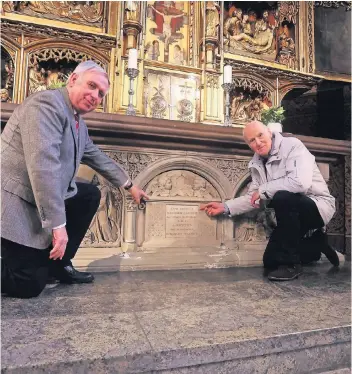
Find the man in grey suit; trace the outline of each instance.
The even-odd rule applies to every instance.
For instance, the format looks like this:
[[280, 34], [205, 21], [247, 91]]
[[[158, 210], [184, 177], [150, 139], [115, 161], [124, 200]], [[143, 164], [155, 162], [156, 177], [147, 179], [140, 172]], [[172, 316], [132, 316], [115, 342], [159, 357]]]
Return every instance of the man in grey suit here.
[[81, 115], [92, 111], [97, 108], [109, 90], [110, 83], [106, 71], [92, 61], [87, 61], [78, 65], [64, 88], [39, 92], [30, 96], [15, 109], [1, 136], [2, 144], [1, 166], [2, 170], [1, 190], [2, 198], [1, 208], [2, 226], [1, 238], [2, 250], [2, 292], [15, 297], [29, 298], [39, 295], [44, 288], [49, 274], [64, 283], [90, 283], [94, 279], [92, 274], [77, 271], [71, 263], [99, 205], [100, 193], [97, 187], [89, 184], [74, 182], [80, 163], [90, 166], [117, 187], [124, 187], [138, 204], [142, 198], [149, 199], [144, 191], [133, 185], [125, 171], [98, 148], [90, 139], [86, 125]]

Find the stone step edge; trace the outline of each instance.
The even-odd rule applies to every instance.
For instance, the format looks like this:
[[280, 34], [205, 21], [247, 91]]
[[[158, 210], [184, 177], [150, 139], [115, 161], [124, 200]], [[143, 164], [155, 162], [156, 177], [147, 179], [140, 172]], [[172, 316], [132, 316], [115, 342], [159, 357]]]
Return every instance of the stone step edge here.
[[82, 365], [87, 368], [83, 373], [94, 373], [88, 369], [93, 368], [96, 363], [101, 369], [101, 365], [113, 368], [119, 373], [140, 373], [158, 370], [167, 370], [236, 360], [247, 359], [253, 357], [298, 351], [320, 347], [351, 343], [351, 325], [284, 334], [256, 339], [251, 339], [227, 343], [166, 350], [144, 352], [132, 355], [114, 356], [113, 353], [98, 357], [70, 361], [46, 362], [36, 365], [30, 365], [2, 367], [2, 373], [27, 373], [29, 369], [38, 369], [42, 372], [46, 372], [45, 368], [50, 368], [50, 373], [71, 373], [81, 372]]

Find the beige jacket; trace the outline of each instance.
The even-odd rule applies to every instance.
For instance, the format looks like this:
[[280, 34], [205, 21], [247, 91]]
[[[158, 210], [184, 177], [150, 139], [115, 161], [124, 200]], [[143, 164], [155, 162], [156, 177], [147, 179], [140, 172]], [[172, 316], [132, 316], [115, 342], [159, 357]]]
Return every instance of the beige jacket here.
[[290, 137], [284, 137], [279, 133], [273, 133], [273, 144], [270, 156], [265, 166], [262, 159], [259, 155], [255, 154], [248, 166], [251, 172], [252, 182], [246, 195], [230, 200], [226, 202], [232, 216], [244, 213], [254, 209], [250, 203], [253, 192], [258, 189], [261, 200], [270, 200], [278, 191], [283, 190], [295, 193], [301, 193], [312, 199], [316, 204], [325, 225], [331, 220], [335, 212], [335, 199], [330, 193], [326, 183], [315, 161], [315, 158], [298, 138]]

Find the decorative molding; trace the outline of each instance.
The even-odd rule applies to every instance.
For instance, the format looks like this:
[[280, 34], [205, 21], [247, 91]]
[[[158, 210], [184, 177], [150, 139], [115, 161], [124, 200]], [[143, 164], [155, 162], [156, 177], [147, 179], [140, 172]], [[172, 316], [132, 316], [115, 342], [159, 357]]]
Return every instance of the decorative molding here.
[[345, 179], [345, 166], [343, 162], [339, 161], [330, 164], [330, 178], [328, 184], [330, 192], [335, 198], [336, 212], [333, 218], [327, 226], [328, 232], [333, 233], [344, 234], [345, 228], [345, 193], [344, 189]]
[[352, 6], [352, 2], [350, 1], [315, 1], [314, 4], [315, 7], [319, 7], [334, 8], [345, 7], [346, 9], [344, 10], [348, 11], [351, 11]]
[[3, 12], [6, 12], [20, 14], [42, 18], [65, 21], [68, 22], [98, 27], [102, 27], [104, 19], [105, 5], [106, 5], [104, 1], [86, 1], [82, 2], [78, 1], [39, 1], [35, 2], [29, 1], [4, 1], [2, 5]]
[[138, 176], [140, 172], [147, 168], [152, 163], [162, 158], [167, 158], [167, 155], [163, 156], [159, 154], [150, 153], [146, 153], [134, 152], [136, 153], [128, 152], [106, 152], [111, 158], [122, 166], [133, 180]]
[[313, 26], [314, 18], [314, 1], [309, 1], [308, 4], [308, 26], [307, 24], [308, 32], [308, 72], [313, 74], [314, 70], [314, 24]]
[[233, 77], [233, 82], [235, 85], [235, 87], [241, 87], [247, 89], [251, 90], [249, 91], [257, 90], [259, 93], [264, 94], [268, 97], [270, 97], [270, 91], [258, 81], [247, 78], [235, 77]]
[[72, 42], [76, 42], [82, 45], [88, 44], [98, 46], [101, 48], [114, 48], [116, 44], [116, 37], [90, 34], [76, 30], [70, 30], [39, 25], [30, 24], [2, 19], [1, 22], [1, 28], [2, 34], [15, 35], [23, 33], [27, 36], [33, 36], [47, 39], [50, 38], [60, 39]]
[[279, 22], [282, 23], [283, 21], [287, 21], [291, 22], [294, 24], [298, 23], [297, 22], [297, 17], [299, 10], [299, 1], [280, 1], [279, 4], [278, 8], [279, 18]]
[[53, 60], [57, 62], [63, 59], [67, 59], [68, 61], [83, 62], [81, 61], [94, 60], [98, 64], [103, 67], [105, 67], [103, 63], [92, 56], [83, 52], [78, 51], [68, 48], [47, 48], [32, 52], [30, 55], [29, 60], [29, 68], [36, 66], [40, 61], [44, 61]]
[[[345, 235], [351, 236], [351, 158], [349, 157], [345, 157], [345, 168], [344, 172], [345, 178], [345, 197], [344, 195], [345, 203]], [[350, 238], [346, 239], [350, 241]]]
[[262, 76], [264, 75], [270, 77], [275, 77], [280, 76], [281, 79], [284, 78], [291, 81], [294, 80], [296, 81], [314, 84], [318, 83], [321, 79], [319, 78], [306, 75], [296, 72], [285, 71], [272, 67], [258, 65], [240, 61], [236, 61], [229, 59], [224, 59], [224, 65], [230, 64], [236, 70], [241, 70], [247, 73], [254, 73], [258, 74]]
[[193, 64], [194, 40], [194, 29], [195, 25], [194, 21], [195, 17], [195, 3], [194, 1], [190, 1], [190, 13], [189, 32], [189, 65], [192, 66]]
[[221, 158], [203, 158], [205, 161], [223, 173], [231, 183], [232, 185], [236, 185], [240, 179], [242, 179], [245, 175], [249, 173], [248, 164], [249, 160], [241, 160]]

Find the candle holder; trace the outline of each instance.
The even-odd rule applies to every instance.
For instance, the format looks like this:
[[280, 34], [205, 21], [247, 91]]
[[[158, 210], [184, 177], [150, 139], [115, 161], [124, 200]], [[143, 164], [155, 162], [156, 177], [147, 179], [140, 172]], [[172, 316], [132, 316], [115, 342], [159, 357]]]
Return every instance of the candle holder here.
[[126, 113], [127, 115], [131, 115], [135, 116], [136, 115], [136, 111], [134, 106], [133, 103], [133, 97], [134, 93], [133, 84], [134, 79], [138, 76], [139, 72], [139, 70], [135, 68], [127, 68], [126, 71], [130, 81], [128, 95], [129, 93], [129, 102]]
[[230, 92], [233, 88], [233, 84], [231, 83], [223, 83], [222, 86], [225, 92], [225, 115], [224, 126], [231, 126], [232, 124], [231, 118], [230, 115]]

